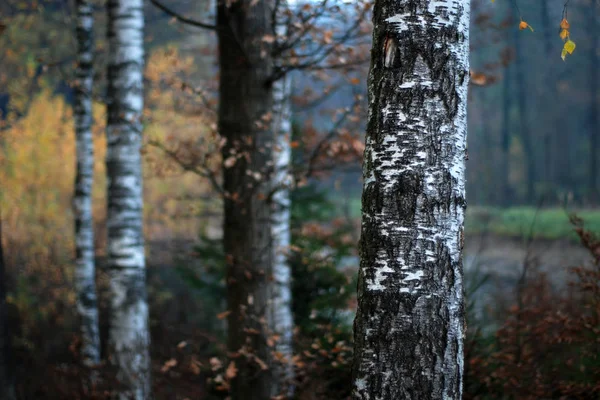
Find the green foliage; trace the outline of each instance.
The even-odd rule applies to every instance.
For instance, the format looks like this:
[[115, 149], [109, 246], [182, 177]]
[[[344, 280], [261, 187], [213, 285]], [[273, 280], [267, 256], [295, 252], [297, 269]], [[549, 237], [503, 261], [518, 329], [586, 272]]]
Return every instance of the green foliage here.
[[226, 305], [224, 300], [226, 295], [225, 282], [225, 258], [221, 240], [212, 239], [202, 234], [193, 254], [201, 261], [197, 264], [181, 263], [175, 268], [180, 277], [188, 286], [194, 290], [197, 301], [202, 304], [204, 313], [201, 317], [203, 325], [203, 329], [213, 333], [222, 330], [222, 325], [217, 317], [218, 313], [225, 311]]
[[296, 325], [306, 332], [310, 332], [319, 324], [343, 325], [345, 320], [343, 311], [347, 309], [356, 285], [356, 279], [340, 268], [344, 260], [353, 255], [354, 243], [348, 238], [352, 228], [349, 224], [332, 221], [328, 218], [335, 212], [335, 203], [328, 199], [325, 192], [318, 190], [313, 184], [296, 190], [292, 194], [292, 250], [290, 258], [293, 280], [293, 309]]
[[[577, 235], [574, 231], [566, 211], [560, 208], [551, 208], [538, 210], [534, 207], [516, 207], [505, 209], [486, 207], [472, 207], [467, 210], [465, 222], [465, 229], [468, 234], [480, 234], [486, 232], [509, 237], [526, 238], [532, 232], [534, 239], [562, 239], [577, 240]], [[583, 210], [577, 212], [585, 221], [587, 229], [593, 232], [600, 232], [600, 210]]]

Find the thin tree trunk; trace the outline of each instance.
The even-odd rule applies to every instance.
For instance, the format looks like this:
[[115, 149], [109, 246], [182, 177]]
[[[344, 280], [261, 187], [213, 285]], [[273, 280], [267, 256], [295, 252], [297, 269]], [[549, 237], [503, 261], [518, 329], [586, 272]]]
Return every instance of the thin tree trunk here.
[[6, 298], [6, 273], [4, 259], [2, 237], [2, 216], [0, 211], [0, 399], [7, 400], [13, 400], [16, 398], [14, 384], [12, 348], [12, 343], [11, 339]]
[[108, 99], [107, 148], [106, 162], [108, 185], [108, 213], [107, 217], [108, 235], [108, 265], [110, 277], [111, 307], [109, 342], [111, 360], [117, 371], [117, 377], [122, 385], [118, 390], [120, 399], [150, 399], [150, 372], [148, 316], [145, 281], [145, 259], [143, 229], [143, 211], [141, 149], [142, 138], [143, 84], [144, 51], [143, 44], [143, 0], [109, 0], [107, 4], [108, 12], [108, 38], [109, 46], [107, 95]]
[[465, 165], [467, 120], [466, 116], [469, 73], [469, 21], [470, 5], [468, 0], [376, 0], [374, 8], [374, 29], [372, 58], [369, 79], [369, 113], [364, 161], [362, 206], [361, 261], [358, 286], [358, 309], [355, 321], [355, 355], [353, 371], [353, 399], [460, 399], [462, 394], [465, 323], [462, 264], [463, 226], [465, 206]]
[[[541, 103], [541, 107], [538, 105], [545, 117], [551, 119], [550, 127], [555, 127], [557, 116], [553, 113], [547, 111], [551, 109], [553, 103], [557, 97], [557, 80], [554, 76], [555, 72], [553, 68], [547, 68], [544, 79], [547, 84], [540, 85], [541, 92], [539, 92], [539, 98]], [[544, 133], [543, 142], [543, 179], [547, 185], [546, 189], [549, 194], [555, 192], [556, 184], [553, 179], [555, 175], [553, 171], [553, 167], [554, 161], [551, 156], [553, 147], [553, 143], [556, 139], [557, 129], [549, 129]], [[548, 1], [541, 1], [541, 13], [544, 41], [544, 49], [546, 56], [549, 60], [556, 56], [553, 52], [553, 42], [555, 41], [556, 33], [555, 27], [551, 25], [550, 20]]]
[[76, 142], [76, 170], [74, 202], [76, 263], [75, 268], [75, 286], [77, 294], [77, 309], [81, 320], [80, 325], [82, 339], [81, 358], [84, 365], [89, 366], [97, 365], [100, 360], [100, 344], [97, 299], [95, 282], [94, 239], [92, 207], [92, 195], [94, 168], [94, 154], [92, 128], [93, 115], [92, 110], [93, 68], [93, 6], [88, 0], [76, 0], [77, 15], [76, 35], [78, 46], [74, 107]]
[[512, 106], [511, 87], [511, 77], [510, 73], [512, 68], [508, 65], [505, 69], [503, 80], [503, 111], [502, 128], [501, 169], [502, 205], [505, 207], [509, 206], [512, 197], [510, 183], [510, 161], [511, 132], [510, 111]]
[[535, 183], [536, 177], [535, 164], [535, 156], [532, 143], [530, 127], [529, 128], [528, 117], [527, 100], [526, 96], [527, 90], [527, 86], [524, 75], [524, 55], [522, 52], [521, 38], [519, 38], [519, 30], [515, 29], [513, 38], [514, 42], [516, 59], [515, 64], [517, 92], [517, 100], [519, 112], [519, 118], [520, 122], [519, 129], [523, 147], [523, 155], [526, 172], [526, 183], [525, 200], [528, 204], [532, 204], [535, 200]]
[[232, 400], [265, 400], [277, 395], [281, 386], [278, 374], [274, 371], [272, 349], [269, 345], [270, 330], [268, 309], [273, 291], [274, 256], [272, 237], [272, 189], [274, 132], [272, 128], [273, 108], [273, 91], [269, 79], [273, 73], [272, 45], [262, 38], [274, 34], [272, 16], [274, 0], [240, 0], [233, 2], [219, 1], [217, 5], [220, 75], [218, 125], [225, 144], [222, 150], [223, 163], [224, 211], [224, 247], [227, 264], [228, 346], [239, 371], [232, 381], [231, 392]]
[[600, 0], [596, 0], [591, 3], [590, 18], [590, 26], [589, 30], [591, 37], [590, 64], [590, 91], [591, 95], [590, 110], [590, 124], [589, 128], [590, 136], [590, 152], [589, 175], [589, 187], [591, 199], [594, 202], [598, 200], [598, 196], [600, 192], [598, 180], [598, 153], [600, 153], [599, 141], [600, 131], [600, 120], [597, 114], [600, 112], [599, 101], [598, 84], [600, 64], [598, 30], [598, 20], [600, 13]]
[[288, 254], [291, 243], [291, 204], [290, 191], [291, 177], [290, 173], [291, 153], [291, 96], [291, 77], [288, 75], [273, 84], [276, 142], [274, 153], [275, 166], [273, 203], [272, 226], [274, 258], [273, 274], [274, 282], [272, 301], [270, 305], [271, 328], [278, 337], [275, 346], [275, 351], [281, 355], [281, 364], [276, 366], [275, 371], [284, 387], [277, 391], [285, 391], [289, 398], [293, 394], [293, 364], [292, 360], [293, 354], [292, 342], [293, 338], [293, 317], [291, 307], [292, 300], [291, 287], [291, 270], [288, 260]]

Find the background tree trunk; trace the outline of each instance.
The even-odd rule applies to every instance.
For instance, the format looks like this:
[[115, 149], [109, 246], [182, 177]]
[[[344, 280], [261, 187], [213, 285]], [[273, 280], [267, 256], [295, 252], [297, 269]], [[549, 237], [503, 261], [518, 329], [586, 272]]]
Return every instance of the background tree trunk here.
[[291, 307], [292, 300], [291, 287], [291, 270], [288, 260], [288, 255], [291, 243], [291, 209], [290, 186], [293, 180], [290, 174], [291, 156], [291, 147], [290, 143], [292, 134], [291, 111], [291, 77], [288, 75], [274, 83], [274, 103], [276, 143], [274, 154], [275, 173], [274, 180], [273, 211], [272, 217], [273, 223], [272, 231], [274, 256], [273, 277], [274, 283], [272, 301], [270, 305], [271, 327], [274, 333], [279, 337], [273, 349], [282, 356], [281, 365], [276, 365], [275, 371], [279, 377], [278, 379], [287, 389], [282, 388], [277, 391], [285, 390], [289, 398], [292, 394], [293, 364], [292, 360], [293, 354], [293, 317]]
[[2, 236], [2, 216], [0, 211], [0, 399], [11, 400], [16, 400], [14, 384], [14, 369], [12, 353], [12, 344], [9, 325], [8, 310], [6, 300], [7, 293], [6, 290], [6, 273], [5, 269]]
[[274, 162], [273, 154], [274, 134], [272, 127], [273, 111], [273, 89], [269, 82], [273, 72], [272, 45], [262, 38], [275, 35], [272, 15], [274, 4], [272, 0], [240, 0], [233, 2], [219, 1], [217, 7], [220, 75], [218, 125], [221, 136], [226, 140], [222, 152], [223, 159], [224, 213], [224, 247], [227, 265], [228, 333], [228, 347], [239, 371], [232, 382], [231, 395], [233, 400], [264, 400], [276, 396], [281, 385], [273, 367], [272, 350], [267, 341], [272, 332], [269, 326], [268, 306], [273, 292], [274, 255], [272, 237], [272, 201], [271, 197]]
[[[545, 118], [553, 122], [549, 125], [555, 129], [547, 129], [543, 136], [543, 170], [542, 177], [545, 184], [545, 194], [556, 194], [556, 183], [553, 179], [555, 175], [554, 169], [555, 161], [551, 157], [557, 134], [562, 134], [556, 129], [558, 116], [554, 113], [548, 112], [552, 107], [552, 103], [558, 98], [557, 85], [558, 79], [554, 69], [548, 68], [545, 72], [545, 86], [538, 88], [539, 96], [539, 102], [536, 107], [540, 114], [535, 118]], [[550, 21], [550, 12], [547, 1], [540, 2], [541, 12], [542, 28], [544, 39], [544, 54], [550, 59], [556, 57], [555, 49], [556, 27]], [[512, 12], [512, 6], [509, 11]]]
[[520, 30], [514, 29], [513, 37], [515, 48], [515, 69], [517, 92], [517, 102], [519, 113], [519, 134], [523, 150], [523, 157], [525, 168], [525, 202], [532, 205], [535, 201], [536, 162], [528, 119], [527, 83], [524, 76], [524, 55], [522, 51], [521, 37], [519, 37]]
[[503, 79], [503, 89], [502, 93], [503, 103], [502, 133], [501, 148], [501, 168], [502, 206], [506, 207], [510, 205], [512, 198], [512, 192], [510, 182], [510, 162], [511, 132], [511, 128], [510, 111], [512, 107], [511, 86], [511, 73], [512, 67], [508, 64], [505, 68]]
[[380, 0], [375, 2], [373, 47], [369, 83], [369, 113], [364, 161], [362, 209], [361, 258], [358, 287], [358, 309], [355, 321], [355, 355], [353, 371], [353, 399], [460, 399], [462, 394], [463, 342], [465, 332], [462, 263], [463, 224], [465, 207], [466, 108], [469, 73], [469, 21], [470, 5], [468, 0], [437, 1], [433, 0]]
[[93, 74], [93, 6], [88, 0], [76, 0], [77, 21], [76, 36], [78, 47], [77, 57], [76, 82], [74, 90], [74, 108], [76, 143], [76, 170], [74, 202], [76, 263], [75, 270], [75, 286], [77, 294], [77, 308], [81, 321], [81, 334], [82, 338], [81, 357], [84, 365], [93, 366], [100, 362], [100, 341], [98, 319], [97, 297], [95, 284], [94, 237], [92, 207], [92, 193], [94, 169], [94, 156], [92, 128], [93, 117], [92, 108]]
[[598, 178], [598, 155], [600, 152], [599, 140], [600, 132], [600, 121], [598, 114], [600, 111], [599, 102], [598, 84], [600, 65], [600, 52], [598, 36], [598, 18], [600, 18], [600, 0], [592, 0], [589, 16], [590, 20], [590, 25], [589, 29], [591, 42], [590, 55], [590, 92], [591, 96], [590, 109], [590, 124], [589, 128], [590, 136], [590, 154], [589, 175], [590, 197], [593, 202], [597, 201], [600, 193]]
[[117, 377], [124, 387], [119, 389], [119, 399], [150, 399], [150, 373], [148, 315], [145, 281], [145, 262], [143, 228], [143, 209], [141, 155], [140, 151], [142, 139], [143, 81], [144, 50], [143, 45], [143, 0], [109, 0], [107, 4], [109, 53], [108, 66], [108, 109], [106, 162], [108, 185], [108, 213], [107, 217], [108, 235], [108, 265], [110, 277], [111, 305], [109, 344], [111, 359], [117, 370]]

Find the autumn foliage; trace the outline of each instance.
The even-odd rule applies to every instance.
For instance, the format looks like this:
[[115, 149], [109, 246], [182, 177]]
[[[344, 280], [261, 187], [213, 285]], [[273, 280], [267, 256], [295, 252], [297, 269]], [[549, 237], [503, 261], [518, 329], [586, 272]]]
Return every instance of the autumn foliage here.
[[486, 339], [482, 333], [473, 335], [467, 349], [466, 398], [474, 399], [493, 398], [537, 399], [545, 398], [562, 399], [584, 399], [599, 398], [600, 389], [600, 239], [584, 227], [583, 220], [571, 215], [571, 220], [582, 244], [590, 253], [590, 264], [569, 268], [571, 281], [568, 292], [556, 293], [546, 275], [537, 272], [530, 266], [523, 266], [529, 269], [523, 277], [517, 290], [515, 303], [508, 308], [506, 319], [493, 338]]

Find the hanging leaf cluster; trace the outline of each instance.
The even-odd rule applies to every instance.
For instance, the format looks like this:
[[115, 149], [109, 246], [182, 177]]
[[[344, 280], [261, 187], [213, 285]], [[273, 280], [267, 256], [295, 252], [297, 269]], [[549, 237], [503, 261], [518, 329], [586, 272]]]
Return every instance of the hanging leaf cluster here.
[[563, 18], [560, 24], [560, 32], [559, 37], [564, 41], [564, 45], [561, 54], [561, 58], [565, 61], [567, 54], [572, 54], [576, 47], [576, 44], [570, 39], [570, 35], [569, 28], [570, 30], [570, 25], [566, 18]]
[[[565, 61], [567, 55], [573, 53], [576, 47], [575, 42], [570, 39], [570, 25], [567, 19], [567, 8], [569, 1], [567, 0], [564, 6], [563, 11], [563, 17], [560, 23], [560, 30], [559, 37], [563, 40], [564, 44], [561, 53], [561, 58]], [[530, 29], [533, 33], [534, 30], [531, 25], [527, 22], [520, 16], [520, 12], [517, 4], [515, 0], [515, 5], [519, 13], [520, 21], [518, 26], [520, 30]], [[496, 0], [491, 0], [492, 4]]]

